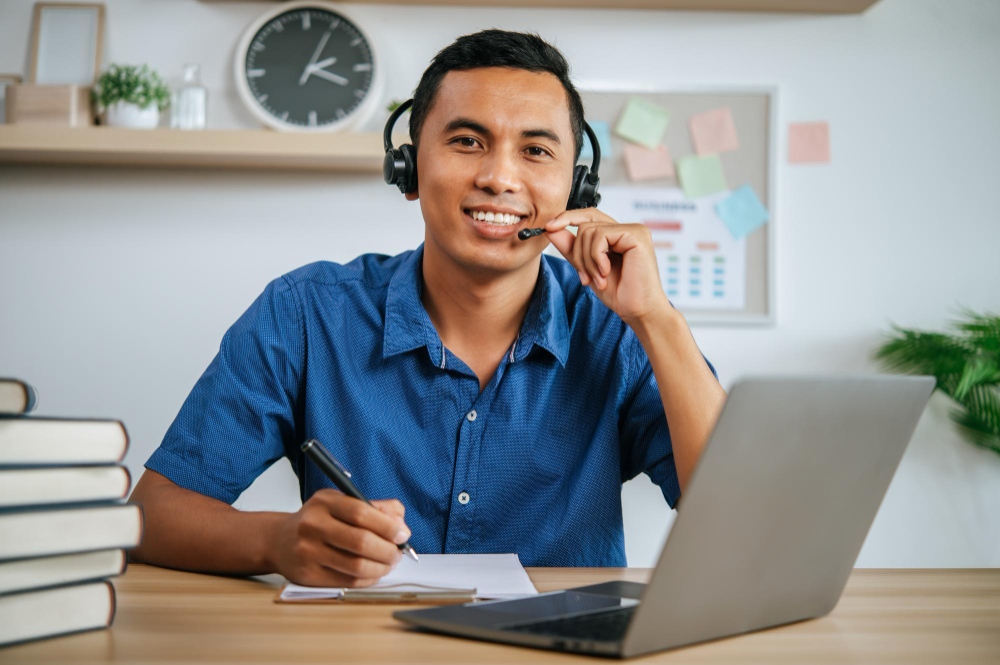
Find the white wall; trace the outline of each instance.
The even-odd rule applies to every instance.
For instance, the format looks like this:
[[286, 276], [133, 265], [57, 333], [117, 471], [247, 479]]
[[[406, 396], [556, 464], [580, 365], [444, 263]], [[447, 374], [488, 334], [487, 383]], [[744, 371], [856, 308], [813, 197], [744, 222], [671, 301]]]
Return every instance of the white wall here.
[[[833, 163], [828, 166], [778, 166], [778, 325], [767, 329], [695, 328], [696, 338], [728, 387], [741, 374], [873, 371], [869, 355], [891, 320], [907, 326], [942, 327], [959, 304], [1000, 311], [1000, 222], [991, 189], [1000, 142], [998, 68], [1000, 60], [1000, 2], [883, 0], [862, 16], [830, 16], [612, 11], [514, 10], [352, 5], [361, 23], [382, 39], [380, 54], [389, 68], [386, 97], [407, 97], [432, 55], [458, 35], [489, 27], [537, 31], [565, 52], [578, 78], [668, 85], [694, 83], [779, 84], [781, 91], [780, 121], [827, 119], [832, 123]], [[24, 376], [41, 390], [40, 414], [120, 417], [134, 436], [127, 462], [136, 475], [215, 351], [221, 335], [273, 276], [316, 259], [346, 261], [363, 252], [397, 253], [422, 241], [420, 212], [372, 176], [0, 166], [0, 375]], [[1000, 566], [1000, 456], [974, 448], [957, 437], [946, 417], [947, 401], [937, 397], [923, 418], [858, 561], [859, 566]], [[236, 99], [230, 72], [235, 41], [244, 27], [270, 3], [109, 0], [105, 62], [145, 62], [173, 77], [185, 62], [200, 62], [210, 94], [211, 127], [251, 127], [252, 120]], [[656, 488], [644, 480], [626, 485], [626, 534], [630, 564], [650, 566], [672, 519]], [[31, 0], [0, 3], [0, 71], [26, 71]], [[297, 489], [289, 465], [282, 461], [258, 480], [238, 502], [244, 508], [296, 509]]]

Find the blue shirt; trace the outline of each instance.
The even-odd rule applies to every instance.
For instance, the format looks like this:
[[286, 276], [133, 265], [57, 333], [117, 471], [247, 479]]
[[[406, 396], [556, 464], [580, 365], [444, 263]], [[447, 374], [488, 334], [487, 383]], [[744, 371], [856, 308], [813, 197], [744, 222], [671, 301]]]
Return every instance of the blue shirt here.
[[626, 566], [620, 485], [645, 471], [673, 507], [680, 494], [666, 419], [650, 363], [634, 332], [580, 283], [576, 270], [563, 259], [542, 255], [539, 276], [520, 332], [484, 390], [471, 368], [445, 348], [421, 302], [423, 246], [396, 256], [366, 254], [345, 265], [317, 261], [274, 280], [225, 334], [217, 354], [187, 398], [161, 444], [144, 465], [182, 487], [231, 503], [271, 464], [287, 456], [299, 479], [302, 500], [333, 484], [298, 450], [302, 441], [316, 437], [353, 474], [357, 487], [371, 499], [396, 498], [403, 502], [417, 552], [518, 553], [524, 566]]

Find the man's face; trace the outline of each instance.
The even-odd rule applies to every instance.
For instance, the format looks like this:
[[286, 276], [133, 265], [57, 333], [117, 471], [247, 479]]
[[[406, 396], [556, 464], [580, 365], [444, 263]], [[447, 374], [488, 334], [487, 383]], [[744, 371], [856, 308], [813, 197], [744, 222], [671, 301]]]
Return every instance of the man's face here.
[[[493, 67], [449, 72], [443, 77], [432, 107], [420, 132], [418, 154], [418, 192], [407, 196], [411, 201], [419, 195], [428, 241], [469, 271], [504, 273], [516, 270], [534, 260], [548, 242], [541, 237], [522, 242], [516, 237], [519, 229], [541, 226], [566, 209], [574, 163], [574, 146], [566, 90], [553, 74]], [[505, 226], [497, 221], [497, 212], [517, 215], [521, 220]], [[476, 220], [478, 212], [494, 212], [494, 222]]]

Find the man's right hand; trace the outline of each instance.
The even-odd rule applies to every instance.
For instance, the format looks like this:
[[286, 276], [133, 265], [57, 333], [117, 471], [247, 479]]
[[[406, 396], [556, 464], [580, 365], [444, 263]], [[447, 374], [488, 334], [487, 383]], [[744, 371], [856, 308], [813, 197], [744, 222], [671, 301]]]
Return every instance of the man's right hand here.
[[404, 521], [404, 506], [397, 500], [372, 501], [373, 506], [331, 489], [316, 491], [298, 512], [289, 515], [279, 524], [271, 547], [274, 565], [279, 573], [294, 583], [313, 586], [346, 587], [370, 586], [393, 569], [403, 555], [397, 546], [407, 541], [411, 534]]

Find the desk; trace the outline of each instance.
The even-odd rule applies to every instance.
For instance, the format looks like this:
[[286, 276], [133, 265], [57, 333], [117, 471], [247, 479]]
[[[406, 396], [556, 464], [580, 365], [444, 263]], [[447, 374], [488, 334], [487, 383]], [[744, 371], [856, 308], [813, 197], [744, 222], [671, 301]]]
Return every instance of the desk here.
[[[268, 663], [390, 663], [394, 665], [460, 663], [610, 662], [602, 659], [425, 634], [409, 629], [390, 617], [396, 606], [322, 605], [290, 605], [271, 602], [282, 579], [276, 576], [247, 579], [199, 575], [135, 564], [115, 584], [118, 594], [118, 614], [111, 629], [0, 649], [2, 663]], [[636, 663], [881, 663], [1000, 663], [1000, 569], [983, 570], [855, 570], [837, 608], [827, 617], [642, 657]], [[612, 580], [646, 581], [649, 569], [598, 569], [528, 568], [528, 573], [540, 592]]]

